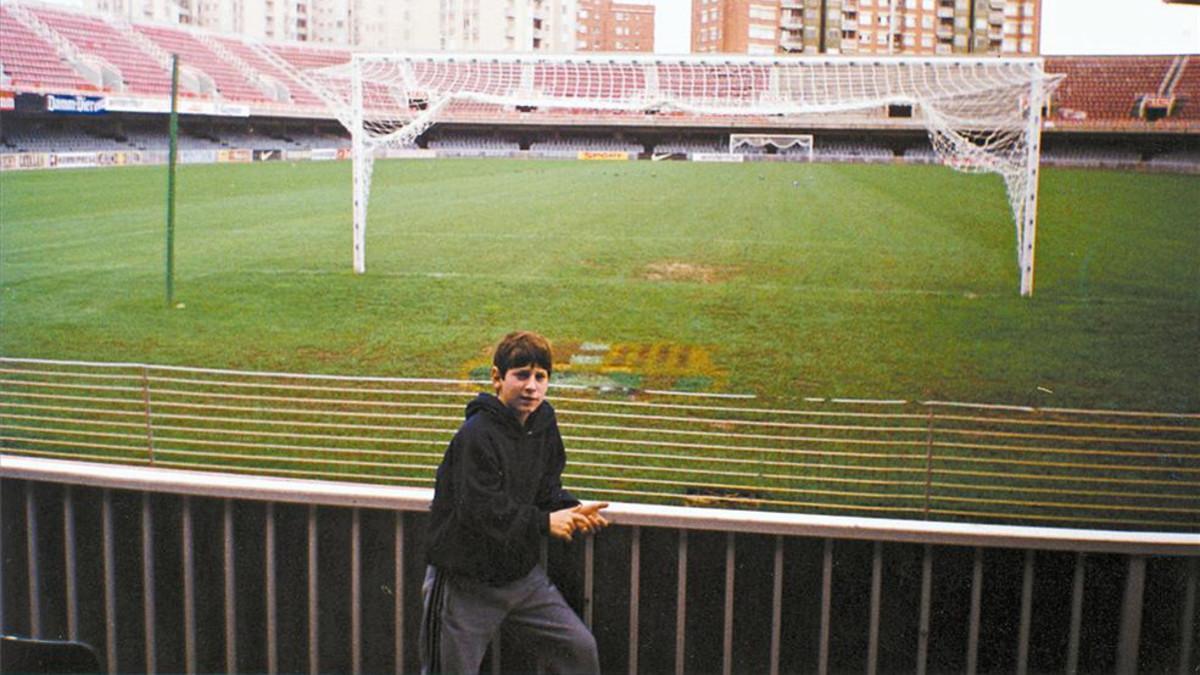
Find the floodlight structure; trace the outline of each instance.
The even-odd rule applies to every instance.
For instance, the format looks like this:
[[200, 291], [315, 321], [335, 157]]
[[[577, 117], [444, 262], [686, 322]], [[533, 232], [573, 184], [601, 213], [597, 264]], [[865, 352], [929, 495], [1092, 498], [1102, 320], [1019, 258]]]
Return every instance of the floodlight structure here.
[[365, 273], [365, 234], [373, 161], [383, 148], [408, 146], [434, 123], [445, 119], [499, 122], [526, 114], [553, 112], [565, 121], [585, 117], [599, 124], [628, 124], [629, 115], [684, 117], [695, 126], [729, 126], [731, 117], [783, 127], [803, 128], [815, 118], [886, 111], [889, 106], [907, 106], [926, 130], [940, 161], [959, 171], [999, 173], [1004, 179], [1015, 223], [1021, 295], [1031, 295], [1033, 288], [1040, 136], [1043, 105], [1063, 76], [1045, 73], [1041, 58], [877, 57], [817, 57], [589, 56], [478, 55], [438, 54], [354, 54], [349, 64], [300, 74], [352, 133], [354, 169], [354, 270]]

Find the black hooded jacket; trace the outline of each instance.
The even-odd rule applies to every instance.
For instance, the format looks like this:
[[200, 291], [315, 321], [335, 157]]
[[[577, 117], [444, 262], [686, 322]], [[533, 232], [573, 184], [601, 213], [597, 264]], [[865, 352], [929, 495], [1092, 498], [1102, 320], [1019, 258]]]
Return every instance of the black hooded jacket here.
[[492, 394], [481, 394], [466, 406], [466, 420], [448, 446], [437, 472], [430, 527], [429, 562], [444, 571], [498, 586], [519, 579], [532, 570], [540, 557], [540, 542], [549, 532], [549, 512], [580, 504], [560, 483], [565, 461], [565, 452], [553, 408], [545, 401], [529, 416], [523, 428], [514, 413]]

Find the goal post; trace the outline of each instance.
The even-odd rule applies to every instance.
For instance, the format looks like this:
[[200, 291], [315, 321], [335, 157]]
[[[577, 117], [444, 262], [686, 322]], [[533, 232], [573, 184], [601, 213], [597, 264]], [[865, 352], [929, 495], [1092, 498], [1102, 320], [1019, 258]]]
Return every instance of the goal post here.
[[[909, 106], [914, 114], [906, 123], [923, 125], [940, 160], [955, 170], [1002, 175], [1014, 220], [1021, 295], [1032, 295], [1042, 105], [1064, 76], [1045, 73], [1042, 58], [959, 57], [794, 57], [615, 55], [356, 54], [346, 65], [303, 71], [302, 81], [317, 92], [351, 133], [354, 165], [354, 271], [365, 273], [366, 228], [373, 161], [383, 149], [409, 146], [431, 125], [444, 121], [496, 124], [518, 123], [538, 114], [546, 125], [586, 118], [596, 124], [630, 125], [633, 115], [643, 115], [648, 126], [663, 127], [663, 119], [693, 128], [763, 128], [809, 128], [845, 118], [847, 128], [869, 129], [887, 125], [888, 106]], [[746, 144], [752, 136], [786, 139], [787, 134], [735, 134]], [[797, 142], [811, 151], [811, 137]]]
[[729, 153], [734, 154], [739, 149], [744, 147], [759, 148], [773, 148], [777, 151], [788, 151], [794, 149], [804, 154], [808, 162], [813, 162], [813, 136], [809, 134], [768, 134], [758, 133], [752, 134], [730, 133]]

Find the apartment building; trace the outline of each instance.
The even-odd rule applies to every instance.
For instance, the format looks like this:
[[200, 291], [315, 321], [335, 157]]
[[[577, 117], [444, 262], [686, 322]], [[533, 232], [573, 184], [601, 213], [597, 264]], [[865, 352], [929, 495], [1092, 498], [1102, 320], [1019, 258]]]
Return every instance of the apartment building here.
[[[578, 0], [83, 0], [84, 9], [137, 21], [154, 21], [190, 25], [215, 31], [242, 34], [259, 39], [274, 39], [346, 45], [382, 51], [403, 50], [493, 51], [562, 53], [576, 51]], [[643, 44], [641, 33], [634, 35], [632, 23], [619, 21], [613, 24], [626, 43]], [[623, 15], [636, 15], [636, 10], [619, 9]], [[650, 45], [653, 33], [651, 17]]]
[[782, 53], [826, 54], [983, 54], [1013, 56], [1036, 54], [1039, 50], [1041, 0], [692, 0], [692, 52], [767, 54]]
[[691, 51], [698, 52], [773, 54], [778, 51], [780, 43], [780, 26], [783, 15], [781, 6], [788, 3], [777, 0], [693, 0], [692, 19]]
[[655, 8], [651, 5], [614, 2], [610, 0], [579, 0], [576, 51], [613, 52], [652, 52], [654, 48]]

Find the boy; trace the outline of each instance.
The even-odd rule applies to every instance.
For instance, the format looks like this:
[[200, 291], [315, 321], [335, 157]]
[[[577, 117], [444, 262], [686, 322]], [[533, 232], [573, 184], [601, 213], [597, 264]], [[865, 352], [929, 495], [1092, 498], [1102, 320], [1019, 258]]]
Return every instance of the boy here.
[[528, 331], [507, 334], [495, 350], [491, 375], [495, 395], [482, 393], [466, 406], [466, 419], [447, 449], [437, 472], [432, 506], [421, 645], [422, 669], [424, 673], [477, 673], [490, 639], [502, 623], [517, 633], [551, 673], [599, 673], [595, 639], [547, 577], [539, 562], [542, 538], [550, 536], [569, 542], [575, 532], [593, 533], [609, 523], [599, 512], [607, 503], [583, 505], [560, 485], [566, 457], [553, 408], [544, 400], [552, 369], [551, 344], [542, 336]]

